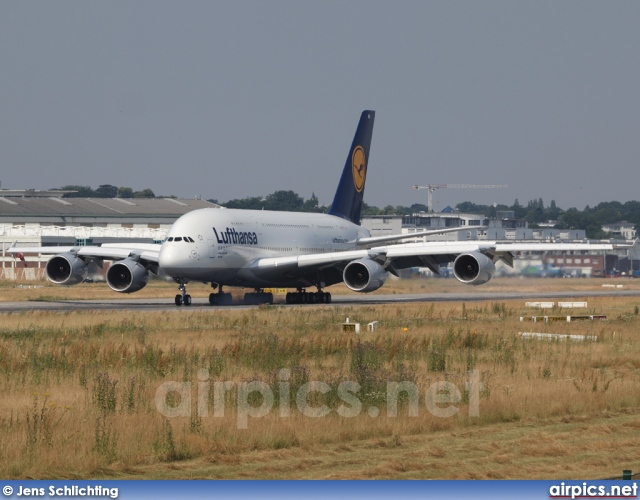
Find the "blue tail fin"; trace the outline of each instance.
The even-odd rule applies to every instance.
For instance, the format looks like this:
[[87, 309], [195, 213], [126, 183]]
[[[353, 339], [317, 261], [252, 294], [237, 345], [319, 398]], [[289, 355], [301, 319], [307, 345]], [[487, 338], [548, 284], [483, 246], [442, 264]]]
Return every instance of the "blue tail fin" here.
[[344, 218], [356, 224], [360, 224], [360, 218], [367, 172], [370, 146], [375, 115], [374, 111], [367, 110], [362, 113], [342, 174], [329, 214]]

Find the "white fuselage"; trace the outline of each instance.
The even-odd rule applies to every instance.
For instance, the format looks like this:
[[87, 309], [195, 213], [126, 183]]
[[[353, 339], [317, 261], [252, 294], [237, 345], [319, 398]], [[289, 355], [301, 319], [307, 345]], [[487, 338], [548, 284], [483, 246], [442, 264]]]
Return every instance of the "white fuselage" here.
[[295, 274], [279, 273], [272, 277], [256, 276], [250, 271], [251, 263], [263, 258], [293, 256], [352, 250], [356, 248], [356, 239], [370, 236], [367, 230], [342, 218], [326, 214], [206, 208], [193, 211], [179, 218], [172, 226], [167, 237], [161, 248], [159, 257], [160, 273], [180, 280], [210, 282], [227, 285], [259, 288], [270, 286], [308, 287], [309, 283]]

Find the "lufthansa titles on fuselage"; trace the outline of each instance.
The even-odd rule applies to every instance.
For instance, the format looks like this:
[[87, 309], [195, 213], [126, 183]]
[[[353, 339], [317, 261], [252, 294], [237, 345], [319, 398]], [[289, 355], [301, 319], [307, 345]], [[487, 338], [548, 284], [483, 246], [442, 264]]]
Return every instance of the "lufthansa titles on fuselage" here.
[[258, 239], [255, 232], [238, 232], [233, 228], [227, 228], [219, 233], [215, 227], [213, 228], [218, 244], [223, 244], [227, 245], [231, 244], [250, 245], [258, 245]]

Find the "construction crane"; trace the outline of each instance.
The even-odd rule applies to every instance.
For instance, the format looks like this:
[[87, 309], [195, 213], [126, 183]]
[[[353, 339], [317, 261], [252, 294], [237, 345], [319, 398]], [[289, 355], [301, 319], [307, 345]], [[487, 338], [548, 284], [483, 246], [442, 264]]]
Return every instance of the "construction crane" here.
[[414, 185], [413, 189], [428, 189], [428, 202], [427, 204], [429, 212], [433, 212], [432, 196], [434, 191], [437, 189], [448, 188], [505, 188], [509, 186], [505, 185], [485, 185], [463, 184], [431, 184], [424, 186], [418, 185]]

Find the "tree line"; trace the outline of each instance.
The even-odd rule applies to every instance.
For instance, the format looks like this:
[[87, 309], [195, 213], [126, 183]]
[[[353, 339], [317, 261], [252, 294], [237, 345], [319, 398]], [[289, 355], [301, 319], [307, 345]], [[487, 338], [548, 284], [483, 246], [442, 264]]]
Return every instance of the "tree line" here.
[[[516, 219], [525, 219], [531, 228], [538, 228], [539, 224], [553, 221], [555, 229], [585, 229], [588, 238], [597, 239], [607, 238], [611, 235], [601, 230], [601, 226], [625, 220], [635, 226], [637, 231], [640, 227], [640, 201], [631, 201], [623, 203], [615, 201], [599, 203], [593, 207], [586, 206], [582, 212], [576, 208], [561, 209], [553, 199], [547, 206], [541, 197], [524, 205], [516, 199], [512, 205], [501, 204], [491, 205], [476, 204], [471, 202], [463, 202], [454, 207], [461, 213], [479, 213], [491, 218], [497, 217], [498, 212], [512, 211]], [[328, 211], [329, 206], [319, 205], [315, 193], [307, 200], [292, 191], [277, 191], [265, 197], [251, 197], [231, 200], [225, 203], [219, 203], [216, 199], [209, 202], [218, 203], [227, 208], [254, 209], [312, 212], [324, 213]], [[409, 206], [389, 205], [381, 208], [363, 203], [362, 216], [389, 215], [409, 215], [429, 211], [425, 204], [413, 204]]]
[[80, 198], [155, 198], [154, 192], [150, 189], [144, 189], [140, 191], [135, 191], [129, 187], [119, 187], [108, 184], [104, 184], [93, 190], [90, 186], [72, 185], [68, 185], [53, 189], [55, 190], [76, 191], [72, 193], [68, 193], [63, 196], [65, 198], [82, 197]]
[[[602, 231], [601, 226], [625, 220], [635, 226], [636, 230], [640, 229], [640, 201], [630, 201], [623, 203], [615, 201], [599, 203], [593, 207], [586, 206], [582, 212], [576, 208], [561, 209], [553, 199], [547, 206], [541, 197], [524, 205], [516, 199], [512, 205], [499, 204], [493, 205], [476, 204], [468, 201], [460, 203], [454, 208], [463, 213], [479, 213], [491, 218], [497, 217], [498, 212], [513, 211], [515, 219], [525, 219], [531, 228], [539, 227], [541, 223], [553, 222], [556, 229], [586, 229], [587, 237], [595, 239], [607, 238], [608, 234]], [[290, 190], [279, 190], [264, 197], [260, 196], [235, 199], [222, 203], [214, 199], [208, 201], [230, 208], [261, 210], [291, 211], [325, 213], [329, 210], [329, 206], [321, 205], [314, 192], [308, 200]], [[68, 185], [56, 189], [74, 191], [63, 196], [67, 197], [134, 198], [152, 198], [156, 197], [151, 189], [136, 191], [129, 187], [119, 187], [104, 183], [95, 190], [88, 186]], [[408, 215], [429, 211], [425, 204], [413, 204], [409, 206], [389, 205], [381, 208], [363, 203], [362, 216], [389, 215]]]
[[512, 206], [500, 205], [495, 206], [483, 205], [477, 205], [466, 201], [456, 206], [461, 211], [465, 211], [484, 213], [490, 217], [494, 217], [498, 211], [511, 210], [516, 218], [526, 220], [532, 228], [539, 227], [540, 223], [551, 221], [555, 222], [554, 228], [561, 229], [585, 229], [588, 238], [601, 239], [611, 236], [602, 230], [603, 225], [626, 221], [634, 225], [637, 232], [640, 227], [640, 201], [630, 201], [623, 203], [617, 201], [601, 202], [593, 207], [587, 206], [581, 211], [574, 207], [566, 210], [559, 208], [553, 199], [547, 207], [544, 203], [543, 198], [527, 202], [526, 206], [520, 204], [517, 198]]

